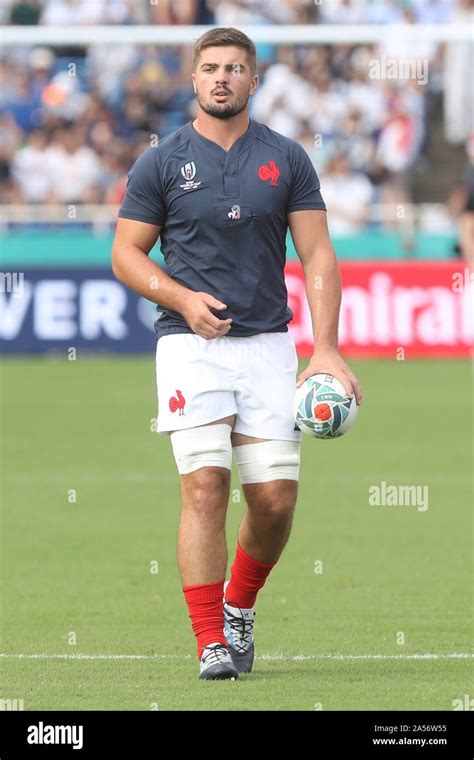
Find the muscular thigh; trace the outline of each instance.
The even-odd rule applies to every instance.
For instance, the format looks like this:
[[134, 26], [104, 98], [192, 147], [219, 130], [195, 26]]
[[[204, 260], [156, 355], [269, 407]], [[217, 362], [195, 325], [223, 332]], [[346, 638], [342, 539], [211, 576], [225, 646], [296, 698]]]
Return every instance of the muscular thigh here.
[[[242, 484], [247, 503], [249, 507], [270, 505], [277, 502], [293, 506], [296, 502], [298, 486], [299, 464], [299, 442], [281, 441], [265, 438], [260, 438], [233, 432], [231, 438], [234, 453], [238, 466]], [[261, 444], [271, 444], [268, 449]], [[252, 452], [255, 444], [255, 458]]]
[[197, 487], [214, 489], [224, 487], [230, 480], [231, 462], [232, 458], [230, 434], [236, 416], [230, 415], [212, 421], [204, 425], [171, 432], [171, 441], [174, 455], [181, 481], [182, 488], [186, 490], [193, 484]]

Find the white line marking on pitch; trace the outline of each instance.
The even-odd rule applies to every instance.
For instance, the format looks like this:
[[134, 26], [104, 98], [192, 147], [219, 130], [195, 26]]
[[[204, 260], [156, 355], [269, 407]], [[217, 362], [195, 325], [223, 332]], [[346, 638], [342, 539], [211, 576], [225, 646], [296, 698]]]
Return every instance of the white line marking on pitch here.
[[[356, 655], [330, 654], [285, 656], [281, 654], [273, 654], [259, 655], [256, 659], [271, 661], [277, 660], [288, 661], [323, 660], [430, 660], [453, 659], [467, 659], [474, 658], [474, 653], [456, 653], [444, 654], [426, 653], [422, 654], [401, 655], [403, 654], [391, 655], [376, 654]], [[0, 658], [17, 659], [44, 660], [133, 660], [185, 659], [191, 659], [195, 655], [187, 654], [180, 655], [174, 654], [155, 654], [151, 655], [129, 654], [83, 654], [79, 653], [63, 654], [56, 654], [40, 653], [36, 654], [8, 653], [0, 653]]]

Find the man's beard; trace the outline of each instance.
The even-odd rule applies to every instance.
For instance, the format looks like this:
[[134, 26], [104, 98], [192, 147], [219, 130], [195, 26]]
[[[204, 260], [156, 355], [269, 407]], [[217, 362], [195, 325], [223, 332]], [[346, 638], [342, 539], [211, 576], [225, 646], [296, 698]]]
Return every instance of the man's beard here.
[[197, 99], [200, 106], [206, 113], [216, 118], [224, 120], [234, 117], [243, 111], [246, 107], [248, 102], [248, 98], [244, 103], [240, 102], [219, 105], [209, 102], [205, 103], [198, 95]]

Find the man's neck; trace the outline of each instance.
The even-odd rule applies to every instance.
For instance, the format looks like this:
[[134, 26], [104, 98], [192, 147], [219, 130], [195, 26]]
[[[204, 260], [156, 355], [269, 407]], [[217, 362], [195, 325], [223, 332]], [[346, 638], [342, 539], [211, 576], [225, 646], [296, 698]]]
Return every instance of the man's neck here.
[[226, 151], [230, 150], [233, 144], [247, 131], [249, 124], [249, 117], [246, 109], [235, 116], [228, 119], [221, 119], [211, 116], [200, 108], [198, 116], [193, 122], [193, 127], [199, 134], [216, 143]]

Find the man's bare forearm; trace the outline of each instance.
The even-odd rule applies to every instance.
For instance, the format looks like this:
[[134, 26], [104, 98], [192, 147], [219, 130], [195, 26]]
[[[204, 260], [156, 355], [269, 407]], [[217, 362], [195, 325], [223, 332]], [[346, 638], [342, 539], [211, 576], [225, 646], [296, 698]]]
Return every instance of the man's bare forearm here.
[[137, 246], [128, 245], [126, 249], [113, 252], [113, 274], [122, 282], [141, 296], [165, 308], [178, 312], [183, 313], [189, 295], [192, 291], [176, 282], [164, 272], [162, 268], [151, 259]]
[[340, 275], [333, 249], [325, 247], [317, 250], [304, 267], [307, 300], [310, 308], [315, 348], [324, 347], [338, 347], [338, 324], [341, 299], [341, 286]]

